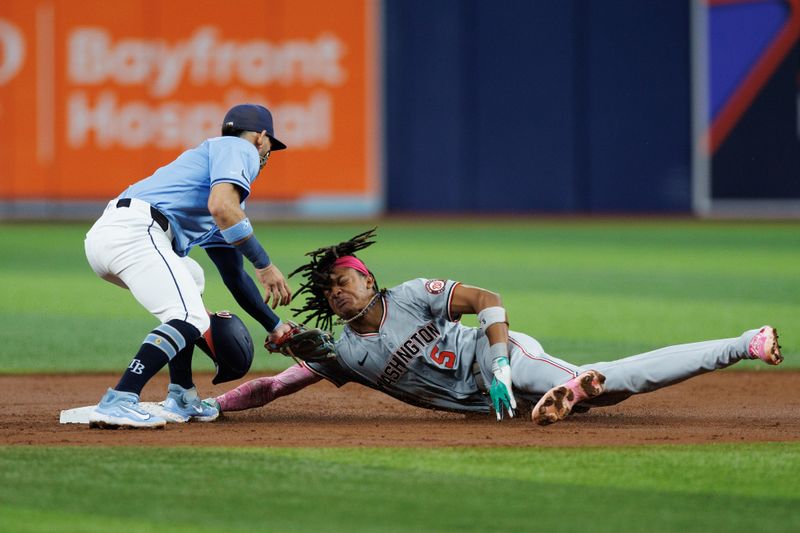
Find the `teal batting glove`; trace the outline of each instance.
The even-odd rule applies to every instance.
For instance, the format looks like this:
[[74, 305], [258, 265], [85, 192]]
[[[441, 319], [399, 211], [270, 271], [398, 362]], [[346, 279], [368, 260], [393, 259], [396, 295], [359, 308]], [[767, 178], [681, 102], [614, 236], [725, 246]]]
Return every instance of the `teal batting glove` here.
[[510, 418], [514, 418], [514, 409], [516, 409], [516, 401], [512, 389], [511, 370], [508, 357], [499, 357], [493, 361], [492, 368], [494, 378], [490, 387], [489, 391], [492, 402], [498, 421], [502, 420], [504, 413], [503, 408], [507, 411]]

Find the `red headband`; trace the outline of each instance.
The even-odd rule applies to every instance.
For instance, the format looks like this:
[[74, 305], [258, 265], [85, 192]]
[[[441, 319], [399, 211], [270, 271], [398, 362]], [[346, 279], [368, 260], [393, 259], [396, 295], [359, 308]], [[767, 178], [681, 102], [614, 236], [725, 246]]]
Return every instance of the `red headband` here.
[[332, 268], [339, 267], [345, 267], [352, 268], [360, 272], [366, 276], [370, 275], [368, 270], [365, 264], [361, 260], [354, 256], [349, 255], [337, 258], [333, 263]]

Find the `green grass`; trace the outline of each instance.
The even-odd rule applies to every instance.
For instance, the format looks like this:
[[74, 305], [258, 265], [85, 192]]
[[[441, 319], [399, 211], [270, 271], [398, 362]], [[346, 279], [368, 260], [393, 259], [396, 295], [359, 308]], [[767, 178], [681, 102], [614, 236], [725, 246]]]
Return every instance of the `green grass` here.
[[[379, 243], [361, 254], [386, 287], [417, 277], [444, 277], [495, 290], [503, 296], [514, 329], [536, 336], [550, 353], [580, 364], [638, 353], [665, 345], [738, 335], [743, 330], [770, 322], [780, 328], [788, 367], [800, 368], [800, 347], [794, 332], [800, 331], [800, 286], [800, 223], [760, 223], [653, 220], [525, 220], [380, 221]], [[121, 370], [155, 322], [127, 292], [97, 278], [86, 263], [82, 241], [88, 224], [0, 224], [0, 247], [4, 252], [0, 267], [0, 372]], [[278, 223], [258, 226], [256, 231], [285, 275], [301, 264], [306, 251], [347, 238], [371, 226], [366, 223]], [[212, 309], [229, 309], [243, 315], [224, 287], [202, 250], [191, 253], [205, 267], [207, 280], [206, 303]], [[253, 369], [283, 369], [290, 361], [260, 351]], [[266, 333], [256, 323], [244, 316], [258, 346]], [[212, 369], [211, 362], [198, 354], [196, 369]], [[748, 361], [741, 368], [763, 368]], [[283, 318], [291, 318], [286, 310], [279, 311]]]
[[800, 527], [800, 486], [795, 475], [800, 468], [800, 443], [625, 448], [543, 449], [240, 449], [0, 448], [0, 519], [5, 531], [454, 531], [797, 531]]
[[[564, 449], [278, 449], [0, 447], [0, 530], [5, 531], [411, 531], [800, 531], [800, 443]], [[384, 287], [415, 277], [447, 277], [501, 292], [514, 329], [536, 336], [549, 352], [577, 363], [614, 358], [670, 344], [738, 335], [744, 329], [770, 323], [781, 329], [787, 368], [800, 368], [800, 282], [800, 224], [633, 220], [516, 220], [380, 221], [379, 244], [361, 253]], [[40, 372], [121, 371], [155, 322], [126, 292], [94, 277], [84, 258], [82, 240], [87, 224], [0, 224], [0, 373]], [[371, 226], [367, 224], [280, 224], [258, 225], [257, 233], [285, 274], [301, 264], [305, 251], [342, 240]], [[207, 307], [240, 312], [202, 252], [193, 253], [207, 271]], [[259, 352], [253, 371], [284, 368], [288, 360]], [[264, 334], [252, 319], [243, 316], [258, 344]], [[198, 350], [196, 369], [213, 368]], [[735, 367], [767, 369], [754, 361]]]

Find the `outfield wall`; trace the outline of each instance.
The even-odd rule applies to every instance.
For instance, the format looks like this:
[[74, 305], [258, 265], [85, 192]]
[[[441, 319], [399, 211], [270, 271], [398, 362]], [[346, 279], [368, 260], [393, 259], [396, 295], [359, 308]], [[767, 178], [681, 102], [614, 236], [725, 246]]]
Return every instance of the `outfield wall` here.
[[691, 134], [690, 105], [689, 3], [677, 1], [534, 2], [513, 0], [489, 4], [475, 0], [432, 2], [410, 0], [391, 3], [385, 14], [386, 56], [388, 207], [393, 210], [550, 212], [637, 211], [688, 211], [690, 207]]
[[253, 218], [368, 217], [384, 213], [666, 213], [799, 214], [800, 201], [800, 0], [617, 0], [589, 1], [505, 0], [495, 3], [476, 0], [288, 0], [211, 2], [122, 0], [113, 4], [99, 0], [5, 0], [0, 9], [0, 218], [92, 217], [106, 200], [214, 131], [227, 106], [243, 100], [265, 103], [275, 111], [277, 134], [291, 149], [272, 158], [247, 207]]
[[0, 4], [0, 176], [0, 199], [8, 216], [79, 215], [115, 197], [131, 183], [145, 177], [184, 150], [218, 134], [225, 111], [235, 103], [250, 102], [266, 105], [273, 111], [277, 135], [290, 149], [271, 158], [264, 179], [253, 188], [250, 203], [273, 207], [275, 212], [373, 214], [382, 211], [378, 134], [380, 114], [378, 107], [378, 4], [370, 0], [270, 0], [259, 3], [246, 0], [207, 1], [3, 0]]

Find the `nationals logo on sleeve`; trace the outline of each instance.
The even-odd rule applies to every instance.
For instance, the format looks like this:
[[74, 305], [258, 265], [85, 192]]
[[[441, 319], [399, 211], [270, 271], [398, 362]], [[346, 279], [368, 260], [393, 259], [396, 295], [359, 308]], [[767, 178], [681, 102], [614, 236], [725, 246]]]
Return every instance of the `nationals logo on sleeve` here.
[[439, 294], [443, 292], [445, 288], [445, 280], [429, 280], [425, 283], [425, 287], [428, 292], [432, 294]]

